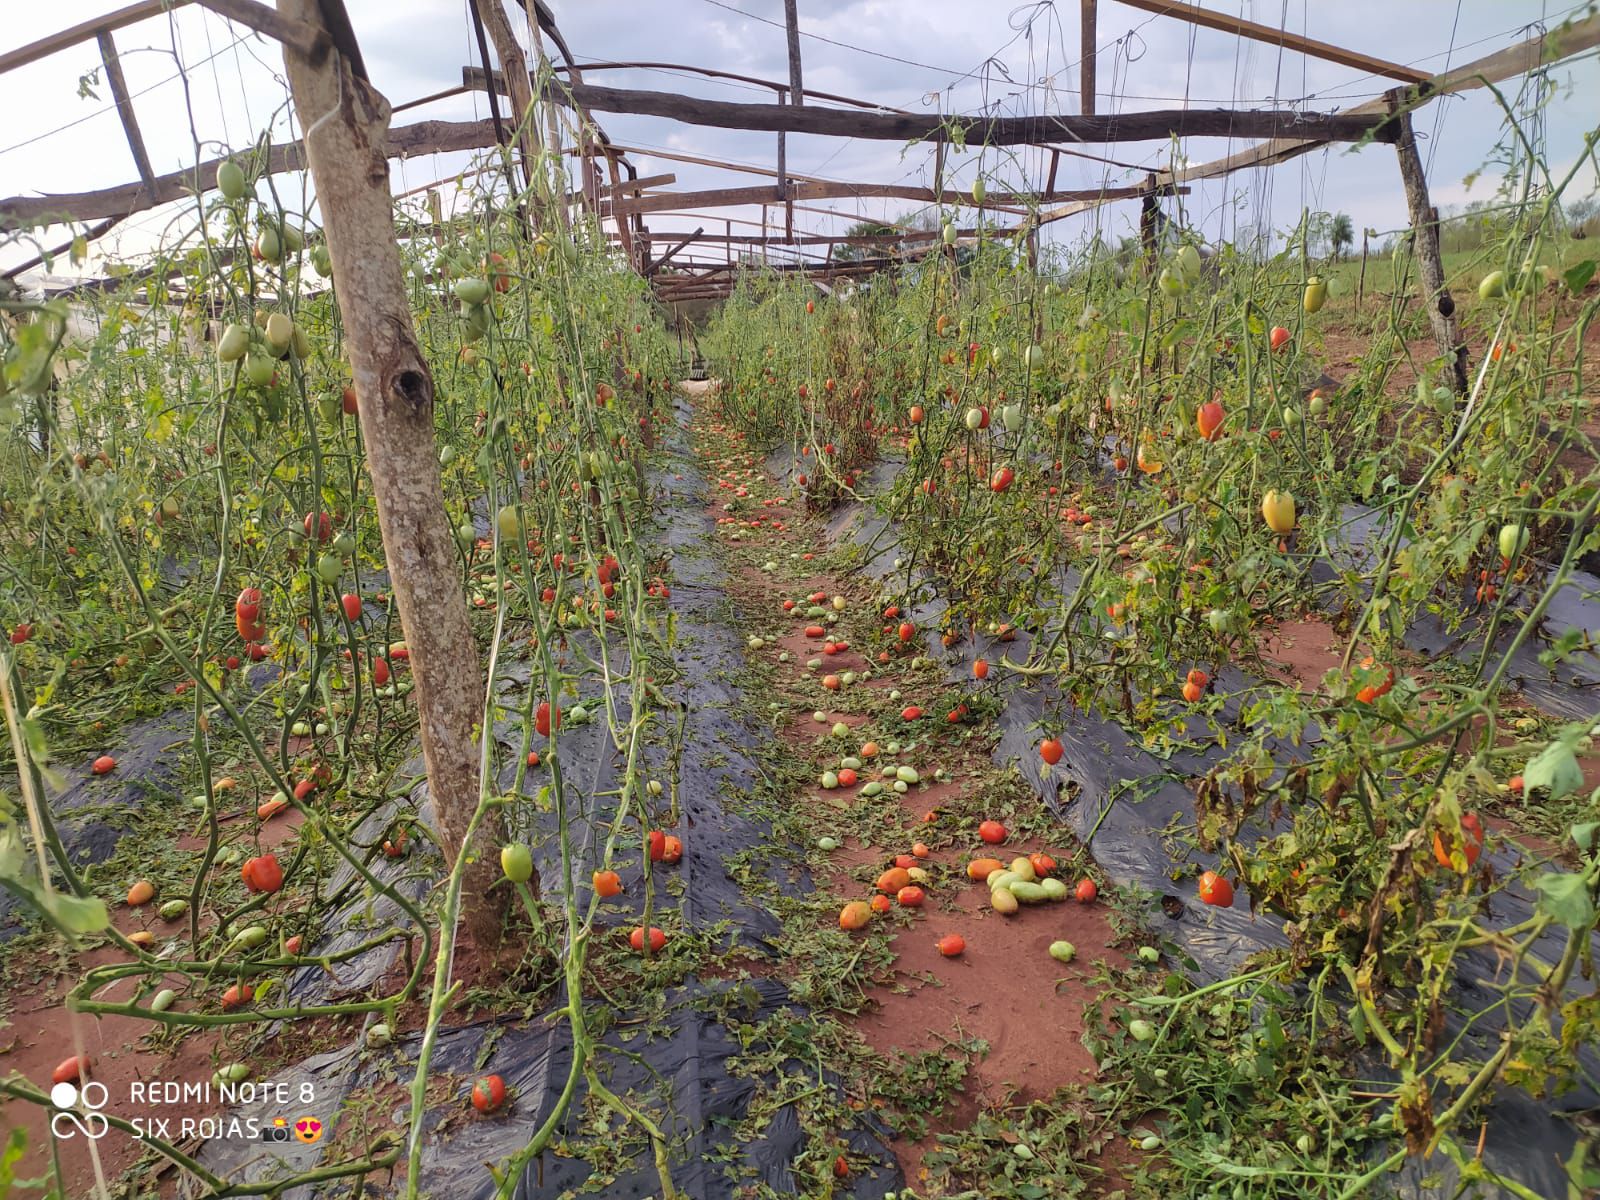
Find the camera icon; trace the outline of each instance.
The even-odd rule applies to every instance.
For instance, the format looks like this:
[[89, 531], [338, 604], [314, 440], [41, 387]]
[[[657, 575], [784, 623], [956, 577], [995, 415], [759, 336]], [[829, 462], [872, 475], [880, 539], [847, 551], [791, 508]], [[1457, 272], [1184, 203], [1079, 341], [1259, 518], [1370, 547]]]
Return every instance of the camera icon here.
[[293, 1137], [287, 1121], [282, 1117], [273, 1119], [273, 1124], [262, 1129], [260, 1133], [260, 1141], [268, 1143], [288, 1143], [292, 1141]]

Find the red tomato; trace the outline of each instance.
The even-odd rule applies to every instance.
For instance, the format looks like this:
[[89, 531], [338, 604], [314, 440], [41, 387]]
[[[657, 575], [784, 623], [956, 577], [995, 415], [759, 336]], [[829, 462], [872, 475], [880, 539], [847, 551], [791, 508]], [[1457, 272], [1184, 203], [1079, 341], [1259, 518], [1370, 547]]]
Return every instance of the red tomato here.
[[1028, 855], [1029, 861], [1037, 876], [1041, 878], [1053, 875], [1057, 868], [1057, 864], [1053, 858], [1047, 854], [1039, 852]]
[[316, 514], [307, 514], [304, 520], [304, 533], [309, 540], [313, 535], [312, 528], [314, 519], [316, 523], [316, 540], [320, 543], [326, 543], [331, 535], [332, 523], [329, 514], [325, 512], [320, 512]]
[[1232, 905], [1234, 896], [1232, 884], [1226, 879], [1213, 871], [1206, 871], [1199, 877], [1198, 888], [1199, 897], [1205, 904], [1218, 907], [1228, 907]]
[[990, 482], [990, 487], [993, 492], [1000, 493], [1008, 489], [1014, 479], [1014, 471], [1008, 466], [1002, 466], [993, 475]]
[[666, 836], [661, 830], [651, 830], [648, 834], [648, 852], [651, 862], [658, 862], [663, 860], [666, 847]]
[[249, 891], [253, 893], [270, 893], [278, 891], [283, 884], [283, 875], [281, 867], [274, 855], [270, 853], [246, 860], [241, 869], [241, 875]]
[[899, 640], [903, 643], [910, 642], [915, 634], [915, 627], [911, 622], [907, 621], [901, 623], [898, 628], [897, 633]]
[[1060, 761], [1064, 753], [1064, 747], [1058, 738], [1046, 738], [1040, 742], [1039, 751], [1042, 759], [1046, 764], [1054, 765]]
[[113, 770], [117, 764], [117, 760], [109, 755], [103, 755], [96, 758], [93, 763], [91, 769], [94, 775], [104, 775]]
[[1212, 401], [1200, 406], [1196, 416], [1196, 422], [1199, 433], [1207, 441], [1215, 441], [1219, 435], [1225, 416], [1223, 406], [1218, 402]]
[[471, 1103], [479, 1113], [488, 1114], [497, 1111], [504, 1102], [506, 1095], [506, 1087], [502, 1077], [497, 1074], [492, 1074], [479, 1079], [474, 1083], [471, 1094]]
[[542, 736], [548, 737], [552, 726], [552, 712], [555, 728], [561, 728], [561, 711], [559, 706], [553, 707], [547, 700], [538, 705], [535, 716], [535, 726], [538, 733]]
[[69, 1083], [76, 1083], [81, 1077], [83, 1072], [87, 1071], [92, 1065], [92, 1061], [88, 1055], [71, 1057], [58, 1064], [52, 1073], [51, 1080], [52, 1084]]
[[963, 953], [965, 948], [964, 938], [958, 934], [948, 934], [938, 940], [936, 946], [940, 954], [946, 957], [956, 957]]
[[596, 893], [603, 898], [609, 898], [619, 894], [623, 891], [620, 877], [617, 872], [610, 870], [602, 870], [593, 872], [592, 880]]
[[32, 625], [28, 623], [20, 623], [13, 630], [10, 636], [11, 645], [22, 645], [32, 637], [33, 630]]
[[908, 885], [899, 889], [896, 895], [897, 902], [903, 907], [913, 908], [921, 907], [925, 899], [925, 892], [921, 887], [914, 885]]
[[1001, 822], [993, 820], [984, 820], [978, 827], [979, 836], [985, 843], [998, 844], [1005, 840], [1007, 832], [1005, 827]]
[[1084, 878], [1076, 885], [1074, 896], [1079, 903], [1086, 904], [1092, 903], [1097, 897], [1098, 891], [1097, 886], [1092, 879]]
[[352, 593], [346, 593], [341, 598], [341, 605], [346, 618], [353, 623], [359, 621], [362, 611], [362, 604], [360, 598]]
[[908, 721], [912, 721], [920, 719], [922, 715], [922, 711], [919, 706], [912, 705], [904, 708], [900, 714], [902, 719]]
[[[649, 947], [652, 954], [661, 952], [666, 943], [666, 935], [661, 929], [651, 926], [649, 932]], [[645, 945], [645, 931], [643, 927], [636, 927], [629, 935], [630, 946], [636, 951], [643, 952]]]
[[221, 998], [221, 1005], [224, 1011], [230, 1011], [241, 1007], [251, 1002], [254, 994], [253, 987], [247, 984], [234, 984], [225, 990]]

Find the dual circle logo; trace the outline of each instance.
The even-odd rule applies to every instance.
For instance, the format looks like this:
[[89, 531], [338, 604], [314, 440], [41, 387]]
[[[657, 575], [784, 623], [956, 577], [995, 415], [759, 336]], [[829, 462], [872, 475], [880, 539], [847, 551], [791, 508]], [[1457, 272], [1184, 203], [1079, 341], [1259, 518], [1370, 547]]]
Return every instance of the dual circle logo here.
[[53, 1106], [58, 1110], [51, 1116], [51, 1132], [57, 1139], [68, 1140], [81, 1134], [91, 1140], [97, 1140], [105, 1136], [109, 1129], [109, 1121], [101, 1111], [108, 1104], [109, 1092], [105, 1085], [91, 1080], [80, 1088], [69, 1082], [56, 1083], [51, 1089], [50, 1098]]

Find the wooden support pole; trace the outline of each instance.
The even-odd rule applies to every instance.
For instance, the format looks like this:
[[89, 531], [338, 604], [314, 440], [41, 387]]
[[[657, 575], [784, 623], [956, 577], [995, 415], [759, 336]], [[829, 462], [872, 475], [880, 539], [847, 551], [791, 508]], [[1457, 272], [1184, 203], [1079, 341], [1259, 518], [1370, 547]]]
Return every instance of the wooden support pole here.
[[1158, 250], [1157, 234], [1159, 209], [1156, 197], [1156, 177], [1152, 174], [1146, 176], [1146, 189], [1141, 200], [1140, 229], [1141, 241], [1146, 262], [1152, 272], [1157, 264]]
[[[498, 882], [499, 819], [491, 812], [469, 847], [464, 837], [479, 800], [478, 750], [474, 732], [483, 719], [485, 695], [482, 667], [470, 628], [452, 531], [445, 509], [435, 433], [435, 392], [429, 367], [415, 339], [406, 277], [396, 238], [386, 150], [390, 110], [387, 101], [355, 73], [345, 54], [327, 55], [320, 66], [291, 48], [283, 54], [296, 113], [303, 127], [312, 131], [305, 149], [317, 193], [341, 316], [392, 595], [397, 604], [415, 686], [420, 739], [440, 843], [452, 858], [467, 853], [463, 890], [464, 923], [481, 945], [496, 945], [502, 928], [492, 885]], [[277, 0], [279, 12], [325, 30], [327, 8], [343, 16], [343, 0]]]
[[446, 241], [446, 231], [442, 213], [442, 203], [441, 196], [437, 188], [430, 188], [428, 192], [428, 205], [432, 226], [432, 236], [436, 244], [443, 246]]
[[1081, 113], [1087, 116], [1094, 115], [1096, 107], [1097, 0], [1081, 0], [1081, 37], [1080, 41], [1081, 101]]
[[1399, 136], [1395, 144], [1409, 212], [1414, 251], [1418, 262], [1422, 303], [1427, 313], [1439, 353], [1451, 375], [1451, 382], [1458, 396], [1464, 398], [1469, 390], [1468, 354], [1455, 313], [1455, 303], [1446, 286], [1439, 237], [1438, 211], [1431, 206], [1424, 167], [1417, 149], [1409, 111], [1403, 107], [1404, 94], [1398, 90], [1388, 95], [1399, 127]]
[[[487, 99], [497, 146], [501, 147], [500, 157], [510, 196], [518, 196], [520, 189], [514, 169], [508, 155], [509, 139], [500, 114], [497, 91], [491, 88]], [[469, 8], [480, 58], [486, 73], [492, 71], [485, 31], [478, 0], [470, 0]], [[527, 216], [519, 204], [519, 215], [525, 220]]]
[[[629, 265], [637, 271], [642, 270], [646, 263], [637, 258], [632, 234], [629, 223], [629, 215], [619, 208], [614, 211], [620, 240]], [[616, 155], [608, 150], [604, 151], [609, 175], [612, 194], [620, 196], [622, 187]]]
[[530, 182], [538, 159], [540, 133], [536, 117], [528, 65], [500, 0], [472, 0], [473, 7], [480, 16], [492, 42], [512, 101], [512, 136], [521, 151], [525, 181]]
[[805, 93], [803, 88], [797, 10], [797, 0], [784, 0], [785, 20], [790, 83], [789, 95], [794, 105], [803, 106]]
[[1369, 238], [1373, 231], [1369, 228], [1364, 228], [1362, 244], [1361, 263], [1358, 277], [1357, 300], [1358, 306], [1364, 302], [1365, 278], [1367, 266], [1369, 249]]
[[112, 36], [109, 31], [101, 31], [97, 37], [108, 85], [117, 106], [118, 113], [140, 178], [147, 189], [155, 190], [155, 176], [137, 122]]
[[[786, 132], [781, 130], [777, 132], [776, 163], [776, 170], [777, 186], [780, 196], [786, 195], [787, 177], [786, 150]], [[777, 99], [780, 104], [785, 103], [785, 93], [780, 92]]]
[[1049, 172], [1045, 190], [1047, 196], [1054, 194], [1060, 157], [1059, 151], [1052, 150], [1051, 155]]

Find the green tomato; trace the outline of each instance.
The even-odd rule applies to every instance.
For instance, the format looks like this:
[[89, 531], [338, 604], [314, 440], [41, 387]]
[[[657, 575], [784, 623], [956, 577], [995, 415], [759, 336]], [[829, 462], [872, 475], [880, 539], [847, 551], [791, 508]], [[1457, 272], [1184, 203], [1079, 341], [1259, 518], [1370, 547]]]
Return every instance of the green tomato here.
[[216, 186], [225, 198], [231, 201], [236, 201], [244, 198], [248, 191], [248, 181], [244, 171], [238, 164], [230, 159], [223, 162], [218, 166], [216, 174]]
[[531, 879], [533, 872], [533, 861], [530, 848], [521, 842], [507, 844], [502, 848], [500, 857], [502, 870], [506, 877], [514, 883], [524, 883]]

